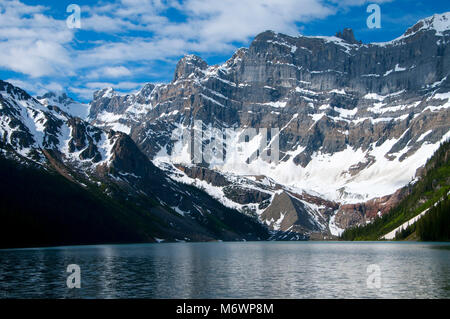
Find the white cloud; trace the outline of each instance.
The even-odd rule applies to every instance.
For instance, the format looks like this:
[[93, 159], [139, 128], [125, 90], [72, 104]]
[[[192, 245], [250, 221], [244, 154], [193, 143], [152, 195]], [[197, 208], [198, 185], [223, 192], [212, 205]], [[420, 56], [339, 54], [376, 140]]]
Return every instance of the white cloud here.
[[96, 91], [96, 90], [88, 88], [78, 87], [71, 87], [70, 86], [69, 91], [77, 95], [79, 99], [86, 101], [92, 100], [94, 91]]
[[90, 71], [86, 78], [90, 79], [107, 78], [115, 78], [131, 76], [132, 72], [127, 68], [123, 66], [109, 67], [110, 66], [95, 70]]
[[31, 81], [25, 81], [18, 79], [6, 79], [5, 81], [10, 83], [25, 90], [29, 92], [32, 92], [37, 95], [41, 95], [45, 93], [50, 91], [55, 92], [60, 92], [64, 91], [64, 88], [60, 83], [56, 82], [43, 83], [39, 82]]
[[273, 0], [263, 1], [222, 0], [217, 2], [201, 0], [187, 0], [184, 6], [189, 15], [188, 25], [190, 32], [189, 36], [194, 38], [196, 33], [201, 40], [213, 38], [223, 42], [245, 41], [260, 32], [268, 29], [293, 34], [298, 34], [298, 28], [295, 23], [308, 21], [312, 19], [323, 18], [334, 13], [334, 9], [316, 0]]
[[34, 77], [38, 77], [51, 75], [72, 74], [71, 69], [71, 60], [67, 51], [62, 45], [56, 42], [40, 40], [13, 40], [0, 43], [0, 67], [22, 73]]
[[82, 28], [88, 30], [92, 30], [96, 32], [105, 33], [114, 33], [132, 30], [143, 30], [144, 28], [129, 21], [115, 18], [117, 17], [112, 17], [104, 15], [93, 14], [93, 15], [82, 19]]
[[[276, 0], [254, 1], [230, 0], [215, 1], [205, 0], [166, 1], [148, 0], [144, 1], [128, 0], [122, 0], [114, 5], [109, 6], [108, 10], [92, 8], [86, 8], [91, 15], [87, 20], [87, 22], [83, 21], [83, 27], [96, 31], [127, 33], [131, 30], [137, 30], [151, 32], [151, 41], [155, 43], [171, 41], [182, 41], [185, 51], [194, 49], [203, 52], [220, 52], [224, 49], [231, 50], [233, 41], [245, 42], [257, 34], [268, 29], [291, 34], [298, 34], [297, 22], [306, 22], [313, 19], [322, 18], [335, 13], [336, 9], [332, 6], [324, 4], [322, 0]], [[171, 21], [163, 15], [168, 8], [179, 10], [185, 17], [187, 21], [177, 22]], [[165, 54], [172, 55], [179, 54], [178, 50], [172, 51], [170, 46]], [[149, 41], [146, 39], [141, 42]]]
[[[84, 42], [76, 37], [76, 30], [67, 28], [65, 19], [69, 14], [65, 12], [57, 18], [53, 17], [51, 9], [40, 5], [26, 5], [17, 0], [1, 0], [0, 5], [0, 68], [20, 73], [29, 78], [50, 77], [53, 82], [59, 79], [63, 81], [77, 75], [78, 89], [73, 87], [71, 91], [85, 97], [93, 88], [93, 80], [112, 81], [119, 78], [122, 89], [131, 88], [137, 70], [143, 74], [142, 66], [157, 61], [172, 60], [186, 53], [195, 52], [206, 54], [231, 54], [237, 44], [246, 45], [257, 34], [268, 29], [289, 34], [295, 34], [299, 32], [298, 24], [334, 15], [345, 7], [362, 5], [368, 2], [364, 0], [274, 0], [255, 1], [229, 0], [212, 1], [208, 0], [129, 0], [103, 1], [96, 4], [81, 7], [82, 30], [96, 33], [96, 38], [101, 40], [89, 42], [89, 46], [83, 46]], [[182, 18], [174, 21], [167, 14], [167, 10], [177, 11]], [[372, 2], [385, 2], [391, 0], [373, 0]]]
[[16, 0], [12, 1], [6, 1], [0, 2], [0, 67], [25, 74], [34, 77], [59, 74], [65, 69], [70, 67], [69, 51], [63, 45], [72, 40], [73, 36], [72, 32], [67, 28], [64, 22], [54, 19], [43, 14], [47, 9], [42, 6], [28, 6]]
[[395, 0], [328, 0], [331, 2], [339, 5], [340, 6], [361, 6], [367, 4], [374, 3], [378, 3], [378, 4], [382, 3], [391, 2]]
[[[229, 0], [217, 1], [201, 0], [167, 1], [148, 0], [144, 1], [123, 0], [107, 7], [93, 8], [84, 8], [91, 15], [87, 23], [83, 21], [83, 28], [89, 28], [94, 31], [103, 30], [107, 33], [121, 31], [122, 37], [120, 41], [112, 41], [78, 53], [76, 57], [76, 65], [80, 68], [89, 68], [96, 66], [99, 62], [115, 64], [119, 63], [151, 61], [176, 57], [193, 51], [208, 54], [215, 53], [230, 54], [235, 48], [235, 42], [247, 42], [258, 33], [270, 29], [284, 33], [297, 34], [298, 30], [296, 22], [325, 17], [334, 13], [334, 9], [318, 0], [277, 0], [255, 1]], [[170, 21], [162, 14], [169, 8], [180, 10], [186, 17], [185, 22], [176, 22]], [[129, 37], [127, 33], [133, 30], [148, 31], [148, 37]]]
[[138, 82], [133, 82], [125, 81], [123, 82], [114, 83], [104, 82], [89, 82], [85, 84], [86, 89], [87, 88], [94, 89], [100, 89], [108, 87], [111, 87], [117, 90], [121, 91], [134, 89], [136, 88], [144, 85], [144, 83]]

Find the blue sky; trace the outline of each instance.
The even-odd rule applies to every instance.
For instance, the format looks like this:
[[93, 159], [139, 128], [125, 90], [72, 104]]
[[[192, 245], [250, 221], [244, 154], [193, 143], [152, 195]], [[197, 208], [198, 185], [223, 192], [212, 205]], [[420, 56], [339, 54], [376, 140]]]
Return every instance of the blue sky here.
[[[352, 28], [357, 39], [366, 43], [389, 41], [403, 34], [405, 30], [419, 20], [437, 13], [450, 11], [449, 0], [408, 1], [400, 0], [208, 0], [106, 0], [99, 1], [65, 0], [1, 0], [0, 5], [0, 79], [9, 81], [36, 95], [49, 91], [65, 91], [76, 100], [88, 102], [95, 90], [111, 86], [124, 93], [137, 90], [148, 82], [160, 83], [172, 80], [175, 64], [183, 55], [193, 53], [202, 57], [210, 64], [222, 63], [228, 59], [237, 48], [249, 45], [252, 39], [259, 33], [269, 29], [291, 35], [332, 35], [346, 27]], [[365, 21], [370, 14], [365, 11], [370, 3], [377, 3], [381, 8], [381, 29], [369, 29]], [[65, 20], [72, 14], [65, 9], [71, 4], [77, 4], [81, 9], [81, 29], [69, 29]]]

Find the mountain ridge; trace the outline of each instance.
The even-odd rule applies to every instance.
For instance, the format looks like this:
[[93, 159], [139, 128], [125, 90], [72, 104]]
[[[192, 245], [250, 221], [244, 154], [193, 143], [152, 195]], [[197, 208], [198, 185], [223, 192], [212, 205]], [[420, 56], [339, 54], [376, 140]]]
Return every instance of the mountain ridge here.
[[[122, 132], [104, 131], [76, 117], [72, 117], [56, 106], [42, 104], [24, 91], [6, 82], [0, 81], [0, 154], [2, 165], [0, 172], [10, 184], [5, 183], [1, 193], [3, 205], [0, 211], [0, 217], [4, 222], [3, 247], [108, 242], [127, 242], [131, 241], [148, 242], [167, 241], [250, 240], [265, 239], [271, 235], [264, 226], [248, 217], [225, 207], [200, 190], [176, 182], [168, 177], [142, 154], [129, 136]], [[90, 232], [83, 240], [83, 221]], [[108, 226], [112, 231], [123, 228], [123, 232], [108, 235]], [[34, 236], [38, 234], [43, 235], [42, 241]], [[98, 213], [91, 221], [88, 216]], [[76, 211], [81, 211], [80, 216], [76, 215]], [[42, 233], [45, 228], [49, 234]], [[29, 202], [22, 200], [29, 197]]]
[[[120, 134], [106, 135], [109, 130], [122, 132], [136, 148], [131, 154], [143, 153], [142, 162], [149, 161], [181, 188], [192, 187], [200, 189], [225, 206], [266, 226], [273, 231], [293, 232], [295, 239], [309, 237], [332, 238], [348, 227], [370, 223], [406, 196], [400, 189], [417, 178], [416, 172], [442, 143], [450, 137], [449, 111], [450, 101], [450, 54], [449, 47], [450, 29], [447, 24], [449, 12], [421, 20], [396, 39], [386, 43], [363, 44], [356, 41], [349, 30], [334, 37], [293, 37], [269, 31], [258, 34], [248, 48], [240, 48], [223, 64], [210, 66], [198, 56], [188, 55], [179, 60], [175, 68], [173, 80], [165, 84], [147, 84], [136, 93], [122, 95], [109, 88], [96, 91], [89, 105], [88, 123], [72, 120], [75, 133], [68, 128], [65, 134], [81, 135], [66, 146], [65, 153], [91, 160], [106, 161], [105, 175], [115, 172], [108, 155]], [[204, 161], [194, 166], [182, 140], [173, 140], [174, 132], [191, 129], [196, 121], [202, 121], [202, 130], [213, 128], [220, 131], [234, 130], [225, 144], [237, 147], [236, 158], [213, 166]], [[249, 143], [241, 139], [238, 128], [256, 128], [260, 139], [262, 129], [279, 128], [280, 162], [271, 164], [258, 159], [247, 163], [250, 154], [256, 152]], [[118, 167], [130, 179], [138, 168], [126, 160], [129, 155], [123, 158], [127, 165]], [[188, 204], [184, 201], [181, 206], [174, 203], [167, 205], [184, 214]], [[57, 137], [48, 133], [46, 142], [55, 145]], [[212, 140], [206, 136], [201, 148], [206, 148]], [[139, 188], [156, 191], [143, 182]]]
[[[146, 155], [160, 167], [181, 166], [192, 166], [186, 154], [173, 154], [182, 145], [170, 140], [173, 131], [191, 127], [194, 120], [201, 120], [205, 127], [223, 129], [242, 127], [266, 128], [280, 127], [280, 164], [275, 168], [260, 162], [243, 165], [230, 162], [218, 167], [206, 167], [227, 176], [234, 175], [229, 182], [236, 186], [242, 186], [235, 179], [265, 175], [280, 187], [297, 194], [308, 193], [336, 203], [340, 206], [333, 221], [329, 215], [312, 206], [329, 227], [335, 221], [343, 228], [358, 223], [365, 223], [388, 211], [381, 206], [388, 202], [390, 207], [402, 197], [401, 193], [392, 195], [403, 186], [415, 179], [416, 171], [449, 135], [448, 114], [450, 84], [448, 76], [450, 65], [448, 46], [449, 28], [436, 25], [436, 21], [446, 19], [449, 14], [445, 13], [419, 21], [398, 38], [386, 43], [361, 44], [352, 37], [346, 37], [350, 42], [338, 37], [293, 37], [269, 31], [258, 34], [247, 48], [238, 49], [224, 64], [210, 66], [198, 56], [188, 54], [177, 63], [172, 83], [154, 85], [145, 95], [145, 104], [131, 102], [142, 94], [97, 98], [91, 103], [92, 123], [109, 127], [125, 126], [127, 131]], [[227, 201], [227, 188], [205, 183], [200, 175], [192, 174], [182, 178], [187, 183], [202, 185], [211, 194], [228, 205], [254, 215], [263, 216], [258, 203], [241, 204]], [[331, 204], [322, 210], [334, 209], [335, 204]], [[245, 188], [255, 181], [247, 180]], [[239, 144], [236, 139], [229, 144]]]

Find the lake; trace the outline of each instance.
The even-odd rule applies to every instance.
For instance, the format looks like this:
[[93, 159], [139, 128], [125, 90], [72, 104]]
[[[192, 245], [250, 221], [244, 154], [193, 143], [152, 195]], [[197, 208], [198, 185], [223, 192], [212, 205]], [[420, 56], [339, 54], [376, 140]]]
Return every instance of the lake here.
[[[450, 245], [443, 243], [345, 242], [236, 242], [230, 243], [213, 242], [209, 243], [176, 243], [81, 246], [0, 250], [0, 298], [450, 298]], [[66, 282], [68, 276], [67, 267], [71, 263], [79, 266], [81, 288], [68, 289]]]

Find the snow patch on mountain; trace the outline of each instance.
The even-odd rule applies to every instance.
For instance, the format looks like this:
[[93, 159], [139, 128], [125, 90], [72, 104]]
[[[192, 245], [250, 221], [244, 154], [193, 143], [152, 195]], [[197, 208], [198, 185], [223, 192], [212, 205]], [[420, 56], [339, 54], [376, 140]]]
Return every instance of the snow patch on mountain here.
[[398, 45], [402, 43], [406, 39], [422, 31], [434, 31], [436, 36], [445, 36], [446, 32], [450, 31], [450, 12], [446, 12], [441, 14], [436, 14], [430, 17], [420, 20], [412, 27], [407, 30], [404, 34], [397, 38], [391, 41], [375, 43], [371, 43], [371, 45], [381, 46]]
[[78, 117], [82, 119], [86, 119], [89, 113], [89, 105], [76, 102], [64, 93], [58, 93], [50, 92], [36, 98], [38, 101], [45, 106], [56, 106], [65, 112], [73, 116]]
[[[399, 157], [389, 161], [385, 156], [400, 139], [391, 139], [379, 146], [374, 143], [371, 151], [356, 150], [349, 147], [344, 151], [333, 154], [326, 154], [318, 153], [314, 155], [312, 161], [304, 168], [295, 164], [292, 158], [285, 162], [280, 162], [277, 166], [258, 159], [248, 164], [238, 161], [230, 160], [222, 166], [215, 166], [223, 172], [230, 172], [240, 175], [266, 175], [278, 183], [316, 192], [320, 194], [325, 198], [343, 203], [356, 203], [391, 194], [414, 179], [417, 167], [424, 165], [429, 157], [438, 149], [440, 143], [433, 144], [425, 143], [412, 155], [400, 162]], [[364, 162], [368, 155], [376, 158], [373, 164], [355, 175], [350, 174], [349, 170], [360, 162]], [[450, 136], [450, 132], [442, 138], [442, 142]], [[251, 146], [249, 144], [247, 152], [249, 155]]]
[[343, 229], [338, 226], [337, 226], [335, 221], [336, 215], [334, 215], [330, 217], [329, 224], [329, 229], [331, 234], [335, 236], [340, 236], [344, 231], [344, 229]]
[[450, 12], [445, 12], [447, 13], [440, 14], [436, 14], [431, 17], [429, 17], [425, 19], [419, 21], [418, 25], [422, 25], [422, 27], [416, 31], [414, 32], [418, 32], [421, 30], [432, 30], [436, 31], [436, 35], [439, 36], [443, 36], [445, 31], [449, 31], [450, 29]]

